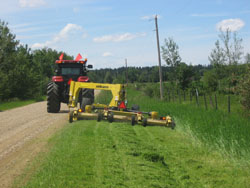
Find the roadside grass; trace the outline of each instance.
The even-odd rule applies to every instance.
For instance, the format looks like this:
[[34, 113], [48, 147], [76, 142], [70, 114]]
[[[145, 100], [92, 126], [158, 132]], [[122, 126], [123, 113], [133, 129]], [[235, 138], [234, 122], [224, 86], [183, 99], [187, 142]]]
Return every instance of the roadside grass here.
[[172, 116], [176, 119], [177, 123], [177, 130], [184, 132], [188, 132], [191, 136], [195, 138], [204, 145], [219, 151], [221, 153], [228, 158], [237, 162], [250, 163], [250, 118], [243, 117], [238, 114], [229, 114], [225, 112], [221, 111], [216, 111], [211, 109], [207, 110], [189, 104], [180, 104], [172, 102], [162, 101], [158, 99], [146, 96], [143, 92], [139, 91], [135, 91], [134, 89], [128, 89], [128, 101], [132, 104], [140, 104], [141, 108], [145, 111], [157, 111], [164, 115], [168, 114]]
[[17, 100], [16, 101], [4, 102], [0, 102], [0, 111], [10, 110], [11, 109], [23, 106], [37, 102], [34, 100], [27, 100], [23, 101]]
[[[127, 123], [118, 123], [99, 122], [93, 121], [80, 121], [70, 124], [51, 138], [49, 142], [50, 150], [37, 169], [23, 187], [29, 188], [38, 187], [98, 187], [185, 187], [250, 187], [250, 173], [249, 168], [236, 166], [225, 160], [215, 152], [209, 151], [199, 145], [194, 143], [187, 135], [164, 127], [143, 127], [138, 125], [133, 127]], [[19, 185], [17, 180], [15, 187]]]
[[46, 100], [46, 96], [39, 96], [34, 99], [22, 100], [16, 99], [16, 98], [9, 101], [0, 101], [0, 112], [3, 111], [9, 110], [12, 109], [19, 107], [25, 106], [33, 103], [42, 101]]
[[46, 100], [46, 96], [42, 96], [40, 97], [35, 98], [37, 99], [24, 100], [14, 99], [10, 101], [4, 102], [6, 101], [0, 101], [0, 111], [4, 111], [19, 107], [25, 106], [33, 103], [42, 101]]

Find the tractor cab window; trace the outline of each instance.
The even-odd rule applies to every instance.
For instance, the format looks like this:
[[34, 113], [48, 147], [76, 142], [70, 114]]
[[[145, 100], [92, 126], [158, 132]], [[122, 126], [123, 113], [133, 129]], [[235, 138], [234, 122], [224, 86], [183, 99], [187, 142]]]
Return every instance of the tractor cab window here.
[[61, 71], [62, 75], [80, 75], [80, 68], [74, 68], [68, 67], [66, 68], [61, 68]]

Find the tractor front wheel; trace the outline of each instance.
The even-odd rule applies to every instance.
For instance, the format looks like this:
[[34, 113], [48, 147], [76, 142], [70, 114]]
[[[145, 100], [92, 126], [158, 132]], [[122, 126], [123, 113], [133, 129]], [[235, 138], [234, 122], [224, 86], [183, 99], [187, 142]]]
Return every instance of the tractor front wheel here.
[[60, 102], [59, 89], [58, 85], [54, 82], [50, 82], [47, 87], [47, 112], [50, 113], [58, 113], [60, 110]]

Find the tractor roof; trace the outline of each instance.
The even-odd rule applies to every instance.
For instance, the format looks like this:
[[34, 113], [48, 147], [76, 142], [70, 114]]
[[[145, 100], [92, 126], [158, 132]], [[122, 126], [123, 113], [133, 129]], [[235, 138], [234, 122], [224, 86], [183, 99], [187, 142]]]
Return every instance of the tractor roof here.
[[86, 58], [83, 60], [81, 60], [82, 58], [81, 54], [78, 54], [75, 60], [63, 60], [64, 53], [62, 53], [59, 58], [59, 60], [56, 60], [55, 64], [56, 62], [56, 64], [67, 63], [75, 63], [86, 64], [87, 60], [87, 58]]
[[56, 62], [56, 64], [67, 63], [75, 63], [86, 64], [87, 60], [86, 58], [83, 62], [83, 60], [78, 61], [80, 60], [76, 61], [77, 60], [56, 60], [55, 64]]

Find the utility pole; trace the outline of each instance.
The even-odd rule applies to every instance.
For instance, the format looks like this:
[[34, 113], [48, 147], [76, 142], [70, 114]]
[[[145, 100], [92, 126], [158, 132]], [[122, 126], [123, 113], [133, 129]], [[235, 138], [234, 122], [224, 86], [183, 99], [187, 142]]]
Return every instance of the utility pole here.
[[128, 87], [128, 76], [127, 63], [127, 59], [125, 59], [126, 72], [126, 81]]
[[155, 17], [156, 34], [157, 41], [158, 55], [159, 68], [159, 72], [160, 88], [160, 99], [163, 100], [163, 90], [162, 79], [162, 75], [161, 60], [160, 49], [159, 40], [158, 25], [157, 18], [157, 14]]

